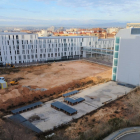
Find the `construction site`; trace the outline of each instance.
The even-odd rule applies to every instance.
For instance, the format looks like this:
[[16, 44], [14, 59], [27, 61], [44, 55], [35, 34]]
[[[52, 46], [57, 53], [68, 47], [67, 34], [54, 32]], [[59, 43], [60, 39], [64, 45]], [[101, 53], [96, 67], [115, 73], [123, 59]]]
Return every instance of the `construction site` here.
[[[0, 90], [0, 104], [1, 116], [9, 120], [24, 126], [36, 133], [45, 135], [53, 132], [57, 128], [56, 133], [60, 134], [59, 127], [62, 127], [64, 125], [68, 125], [75, 120], [79, 119], [90, 113], [99, 109], [117, 99], [124, 96], [134, 88], [120, 85], [115, 82], [111, 81], [112, 67], [107, 66], [91, 62], [84, 60], [75, 60], [77, 61], [55, 62], [42, 65], [29, 66], [27, 67], [1, 68], [0, 75], [5, 78], [7, 84], [7, 88]], [[74, 139], [74, 137], [71, 138]]]
[[[46, 65], [34, 66], [18, 68], [4, 68], [1, 72], [1, 77], [4, 77], [8, 85], [8, 88], [0, 90], [0, 97], [1, 95], [0, 102], [0, 108], [7, 109], [7, 107], [11, 105], [15, 106], [19, 104], [21, 102], [27, 103], [30, 101], [32, 101], [37, 98], [44, 98], [44, 96], [49, 97], [50, 95], [55, 96], [60, 96], [60, 94], [69, 90], [72, 90], [79, 87], [84, 88], [84, 84], [85, 86], [88, 83], [97, 83], [103, 81], [104, 81], [104, 79], [110, 80], [111, 76], [111, 68], [109, 67], [104, 66], [84, 61], [70, 61], [68, 62], [63, 62], [47, 64]], [[11, 85], [10, 82], [14, 80], [18, 80], [19, 84], [17, 85]]]

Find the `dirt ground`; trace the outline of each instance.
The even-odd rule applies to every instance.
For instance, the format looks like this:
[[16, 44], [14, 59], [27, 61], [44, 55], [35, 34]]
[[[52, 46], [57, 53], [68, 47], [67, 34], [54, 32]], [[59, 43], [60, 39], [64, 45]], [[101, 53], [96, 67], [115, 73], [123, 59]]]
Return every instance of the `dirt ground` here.
[[[0, 75], [4, 77], [9, 81], [15, 78], [21, 77], [24, 78], [20, 80], [20, 85], [33, 86], [37, 86], [41, 88], [47, 88], [47, 89], [61, 85], [66, 84], [74, 80], [85, 78], [89, 76], [93, 76], [97, 74], [111, 69], [112, 68], [101, 65], [91, 63], [84, 61], [72, 61], [68, 62], [56, 63], [51, 64], [51, 66], [46, 65], [33, 67], [34, 66], [32, 66], [28, 68], [21, 68], [19, 72], [15, 73], [11, 73], [8, 75]], [[111, 78], [111, 76], [109, 73], [108, 78]]]
[[[105, 66], [92, 63], [84, 61], [70, 61], [68, 62], [62, 62], [39, 66], [33, 66], [25, 68], [20, 68], [16, 69], [16, 72], [10, 71], [9, 70], [7, 74], [4, 74], [0, 75], [1, 77], [5, 77], [5, 78], [8, 83], [8, 89], [6, 89], [0, 90], [0, 109], [1, 107], [5, 108], [9, 105], [16, 105], [21, 102], [30, 102], [34, 100], [38, 100], [43, 98], [47, 95], [54, 94], [59, 94], [66, 91], [70, 88], [70, 90], [74, 89], [79, 86], [81, 88], [88, 84], [94, 83], [94, 85], [98, 83], [99, 82], [100, 83], [106, 81], [106, 79], [111, 79], [112, 68]], [[37, 91], [31, 91], [27, 88], [26, 88], [22, 86], [30, 86], [35, 89], [36, 88], [44, 88], [49, 89], [45, 92]], [[12, 79], [19, 79], [19, 85], [13, 86], [9, 84]], [[105, 79], [103, 80], [101, 82], [101, 79]]]

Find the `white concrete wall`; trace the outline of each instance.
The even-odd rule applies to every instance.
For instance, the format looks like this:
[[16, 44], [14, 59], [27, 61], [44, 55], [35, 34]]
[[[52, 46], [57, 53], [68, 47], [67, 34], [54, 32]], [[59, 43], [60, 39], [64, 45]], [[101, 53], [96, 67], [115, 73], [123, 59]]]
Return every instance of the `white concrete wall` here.
[[140, 37], [137, 37], [133, 38], [133, 35], [132, 37], [125, 39], [126, 38], [121, 38], [119, 54], [118, 68], [117, 77], [117, 81], [118, 81], [134, 85], [139, 85], [140, 83], [140, 61], [139, 63], [140, 57]]
[[[122, 29], [124, 30], [120, 30], [118, 34], [115, 36], [120, 38], [119, 46], [118, 57], [118, 61], [116, 77], [116, 81], [120, 82], [137, 86], [140, 85], [140, 61], [139, 63], [140, 57], [140, 38], [139, 34], [131, 34], [131, 29]], [[113, 68], [115, 67], [113, 62]], [[115, 51], [115, 46], [114, 48], [114, 53]], [[113, 75], [112, 76], [113, 78]]]

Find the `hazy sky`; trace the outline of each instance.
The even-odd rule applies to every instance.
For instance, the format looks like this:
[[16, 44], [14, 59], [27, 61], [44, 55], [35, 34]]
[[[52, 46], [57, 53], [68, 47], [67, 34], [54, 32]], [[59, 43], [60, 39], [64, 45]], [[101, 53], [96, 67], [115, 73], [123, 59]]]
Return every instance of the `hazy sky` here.
[[117, 22], [125, 23], [126, 22], [140, 22], [140, 0], [0, 0], [0, 25], [36, 25], [40, 26], [61, 25], [88, 25], [105, 24]]

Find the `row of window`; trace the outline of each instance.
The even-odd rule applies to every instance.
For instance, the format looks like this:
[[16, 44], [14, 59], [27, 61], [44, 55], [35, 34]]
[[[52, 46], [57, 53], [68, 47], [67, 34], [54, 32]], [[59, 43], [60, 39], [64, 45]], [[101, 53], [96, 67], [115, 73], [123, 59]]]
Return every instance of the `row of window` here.
[[114, 61], [113, 64], [114, 62], [113, 71], [112, 80], [116, 81], [116, 76], [118, 63], [119, 47], [120, 39], [119, 37], [116, 37], [115, 43], [115, 47], [114, 51], [115, 49], [114, 54]]
[[[19, 35], [4, 35], [6, 36], [1, 36], [2, 40], [6, 39], [4, 40], [6, 40], [7, 37], [9, 40], [19, 39]], [[26, 37], [23, 35], [21, 35], [21, 38], [24, 39]], [[30, 39], [33, 39], [33, 35], [32, 35], [30, 35]], [[35, 38], [37, 38], [37, 35], [35, 35], [34, 34]]]
[[[48, 58], [51, 57], [61, 57], [59, 56], [63, 57], [61, 56], [68, 56], [66, 55], [72, 56], [73, 55], [77, 55], [76, 52], [69, 52], [68, 55], [65, 51], [64, 53], [48, 53]], [[44, 58], [45, 59], [47, 55], [45, 54], [41, 54], [40, 53], [39, 58], [38, 57], [38, 55], [36, 54], [34, 55], [23, 55], [23, 60], [29, 59], [40, 59], [41, 57], [41, 59]], [[17, 60], [18, 57], [18, 60], [22, 60], [22, 56], [20, 55], [18, 56], [10, 56], [10, 60], [12, 61], [13, 60]], [[7, 57], [5, 57], [5, 61], [7, 61]], [[1, 60], [2, 62], [2, 57], [0, 58]]]

